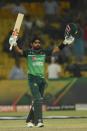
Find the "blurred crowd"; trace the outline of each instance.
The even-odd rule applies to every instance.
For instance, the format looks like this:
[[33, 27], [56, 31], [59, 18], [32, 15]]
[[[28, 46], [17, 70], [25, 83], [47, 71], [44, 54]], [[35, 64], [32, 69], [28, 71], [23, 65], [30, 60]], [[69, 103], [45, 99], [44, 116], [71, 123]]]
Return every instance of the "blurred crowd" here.
[[[38, 2], [34, 1], [34, 2], [25, 1], [27, 2], [17, 0], [14, 2], [13, 3], [8, 0], [8, 2], [2, 1], [0, 3], [0, 10], [3, 9], [8, 9], [13, 15], [17, 15], [19, 12], [25, 14], [24, 20], [23, 23], [23, 31], [21, 36], [19, 36], [18, 43], [21, 48], [26, 48], [28, 47], [31, 40], [34, 35], [40, 35], [43, 40], [43, 46], [45, 47], [49, 47], [53, 48], [55, 46], [60, 44], [60, 42], [62, 42], [64, 38], [64, 32], [66, 24], [73, 22], [77, 23], [80, 26], [81, 30], [81, 37], [78, 37], [77, 41], [74, 42], [77, 43], [70, 47], [67, 47], [59, 53], [53, 55], [57, 64], [64, 65], [64, 64], [70, 66], [72, 63], [72, 55], [75, 59], [75, 61], [73, 64], [76, 65], [81, 64], [81, 62], [83, 62], [87, 54], [87, 20], [86, 22], [87, 16], [87, 7], [86, 9], [87, 4], [87, 0], [46, 0]], [[5, 36], [4, 40], [2, 45], [3, 45], [2, 51], [6, 53], [11, 54], [15, 61], [17, 61], [22, 57], [18, 55], [20, 54], [15, 54], [15, 52], [9, 53], [9, 45], [8, 41], [9, 37], [10, 36], [12, 31], [10, 29], [7, 36]], [[32, 11], [28, 10], [28, 5], [29, 5], [32, 4]], [[48, 57], [46, 61], [49, 65], [49, 61], [51, 60], [51, 56], [50, 58]], [[44, 8], [42, 9], [44, 13], [38, 12], [40, 8]], [[32, 12], [33, 11], [34, 8], [35, 14]], [[70, 68], [65, 68], [65, 70], [68, 69]]]

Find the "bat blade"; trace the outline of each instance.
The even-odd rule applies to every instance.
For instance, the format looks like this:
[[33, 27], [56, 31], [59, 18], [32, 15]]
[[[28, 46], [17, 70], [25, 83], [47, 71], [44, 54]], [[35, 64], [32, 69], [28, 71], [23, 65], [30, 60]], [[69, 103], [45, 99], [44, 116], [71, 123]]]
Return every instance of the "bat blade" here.
[[17, 31], [19, 33], [21, 25], [23, 20], [24, 14], [18, 13], [18, 14], [15, 24], [13, 31]]
[[[24, 14], [20, 13], [19, 12], [14, 26], [12, 34], [14, 38], [16, 36], [17, 37], [19, 33], [20, 29], [24, 16]], [[11, 51], [13, 46], [12, 44], [9, 49]]]

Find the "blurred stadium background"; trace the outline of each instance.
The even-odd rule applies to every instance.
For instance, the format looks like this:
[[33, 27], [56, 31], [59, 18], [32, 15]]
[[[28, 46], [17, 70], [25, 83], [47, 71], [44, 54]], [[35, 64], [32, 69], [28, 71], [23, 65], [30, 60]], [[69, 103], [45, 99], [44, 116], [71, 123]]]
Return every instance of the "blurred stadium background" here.
[[[43, 46], [45, 47], [49, 47], [55, 45], [59, 45], [62, 40], [63, 42], [65, 25], [70, 22], [78, 22], [80, 25], [82, 32], [83, 35], [82, 40], [82, 45], [75, 48], [76, 47], [71, 47], [65, 51], [61, 54], [56, 54], [57, 59], [60, 64], [62, 68], [62, 77], [57, 80], [51, 80], [47, 79], [48, 85], [48, 86], [45, 91], [44, 101], [43, 108], [44, 111], [51, 110], [75, 110], [87, 110], [87, 20], [87, 12], [86, 5], [87, 7], [87, 2], [86, 0], [80, 1], [82, 0], [60, 0], [56, 1], [58, 5], [58, 9], [55, 18], [51, 17], [48, 18], [46, 13], [45, 11], [44, 4], [45, 0], [24, 0], [26, 1], [20, 0], [15, 1], [9, 0], [0, 0], [0, 111], [2, 115], [3, 113], [1, 112], [27, 112], [29, 109], [29, 105], [31, 105], [31, 103], [32, 97], [28, 86], [27, 79], [19, 80], [10, 80], [9, 78], [9, 74], [12, 68], [15, 64], [15, 61], [20, 61], [20, 63], [25, 74], [27, 74], [26, 59], [20, 56], [13, 51], [10, 52], [9, 49], [8, 38], [9, 40], [10, 33], [13, 28], [17, 15], [18, 11], [25, 13], [25, 16], [20, 33], [20, 36], [18, 40], [18, 44], [22, 47], [22, 45], [25, 49], [27, 47], [30, 40], [34, 34], [37, 34], [41, 36], [43, 40]], [[78, 64], [80, 71], [79, 69], [80, 76], [75, 72], [78, 72], [78, 68], [76, 68], [72, 69], [72, 71], [67, 69], [67, 66], [71, 65], [75, 65], [73, 64]], [[45, 65], [46, 65], [46, 71], [51, 57], [47, 57]], [[83, 52], [82, 53], [80, 49], [81, 47], [83, 48]], [[70, 114], [73, 115], [73, 113]], [[84, 116], [83, 113], [82, 116]], [[20, 8], [17, 7], [19, 6]]]

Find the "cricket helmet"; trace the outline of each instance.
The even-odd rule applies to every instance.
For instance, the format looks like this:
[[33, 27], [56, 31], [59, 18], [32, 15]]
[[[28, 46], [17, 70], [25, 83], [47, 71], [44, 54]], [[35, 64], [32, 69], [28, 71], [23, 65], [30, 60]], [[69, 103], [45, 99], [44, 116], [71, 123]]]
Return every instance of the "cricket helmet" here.
[[74, 37], [78, 32], [78, 26], [74, 23], [70, 23], [66, 25], [65, 32], [65, 36], [70, 36], [70, 35]]

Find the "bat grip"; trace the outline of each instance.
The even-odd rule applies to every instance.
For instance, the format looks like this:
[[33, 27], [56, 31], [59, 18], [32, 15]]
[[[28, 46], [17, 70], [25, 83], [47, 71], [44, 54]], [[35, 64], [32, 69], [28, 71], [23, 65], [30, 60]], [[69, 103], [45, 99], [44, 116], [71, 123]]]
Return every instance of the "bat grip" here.
[[11, 52], [13, 45], [10, 45], [9, 51], [10, 50]]

